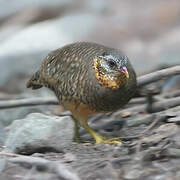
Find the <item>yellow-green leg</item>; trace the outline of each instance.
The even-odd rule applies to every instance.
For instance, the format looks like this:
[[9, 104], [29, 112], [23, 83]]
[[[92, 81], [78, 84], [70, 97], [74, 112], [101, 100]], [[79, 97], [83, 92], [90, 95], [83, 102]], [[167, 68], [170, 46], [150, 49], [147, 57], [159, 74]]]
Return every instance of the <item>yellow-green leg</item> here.
[[79, 135], [79, 123], [77, 119], [73, 117], [74, 123], [74, 136], [73, 140], [76, 142], [77, 142], [81, 143], [82, 142]]
[[114, 144], [118, 145], [123, 143], [118, 139], [116, 138], [108, 139], [108, 138], [103, 136], [98, 133], [97, 133], [92, 129], [90, 127], [87, 122], [87, 121], [82, 120], [80, 121], [83, 128], [94, 137], [96, 145], [97, 144]]

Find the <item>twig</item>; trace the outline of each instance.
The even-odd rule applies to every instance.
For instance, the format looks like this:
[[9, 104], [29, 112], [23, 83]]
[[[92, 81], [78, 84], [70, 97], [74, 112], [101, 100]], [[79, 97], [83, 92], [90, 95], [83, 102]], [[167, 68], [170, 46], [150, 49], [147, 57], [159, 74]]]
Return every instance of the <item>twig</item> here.
[[[12, 100], [4, 101], [0, 101], [0, 109], [14, 108], [17, 107], [31, 106], [40, 105], [58, 105], [58, 101], [54, 98], [53, 97], [51, 98], [32, 98], [22, 99]], [[180, 74], [180, 66], [176, 66], [169, 68], [158, 71], [145, 75], [142, 76], [137, 78], [138, 86], [139, 87], [143, 86], [148, 84], [159, 80], [165, 77], [171, 76], [174, 75]]]
[[165, 120], [166, 119], [166, 115], [161, 115], [157, 116], [155, 120], [141, 133], [141, 136], [145, 135], [148, 131], [149, 133], [149, 129], [150, 130], [157, 125], [158, 122], [161, 122]]
[[176, 97], [180, 96], [180, 90], [179, 89], [177, 90], [172, 91], [174, 92], [170, 91], [172, 92], [167, 92], [163, 94], [164, 99], [165, 98], [169, 98]]
[[3, 156], [16, 157], [25, 156], [23, 155], [12, 153], [4, 152], [0, 152], [0, 156], [2, 156], [3, 154]]
[[[180, 104], [180, 97], [173, 97], [175, 98], [171, 98], [163, 100], [158, 102], [154, 102], [152, 106], [152, 110], [153, 114], [154, 112], [158, 112], [163, 111], [169, 108], [174, 108], [172, 107], [179, 106]], [[147, 106], [148, 105], [145, 104], [137, 106], [124, 109], [119, 112], [126, 112], [126, 111], [130, 112], [134, 112], [141, 111], [141, 112], [146, 111]]]
[[159, 112], [167, 109], [172, 108], [176, 106], [179, 106], [180, 104], [180, 97], [175, 97], [173, 98], [172, 98], [165, 100], [157, 102], [152, 105], [152, 112]]
[[0, 109], [12, 108], [19, 107], [29, 106], [42, 105], [58, 105], [58, 101], [54, 98], [28, 98], [24, 99], [10, 100], [7, 101], [3, 100], [4, 101], [0, 101]]
[[137, 81], [138, 83], [138, 87], [140, 87], [151, 83], [159, 80], [163, 78], [168, 77], [173, 75], [177, 75], [180, 74], [180, 66], [175, 66], [173, 67], [172, 67], [161, 70], [151, 73], [149, 73], [149, 74], [138, 77]]
[[141, 97], [137, 98], [135, 98], [131, 99], [131, 100], [128, 104], [128, 105], [132, 105], [137, 104], [135, 105], [139, 104], [143, 104], [147, 102], [146, 99], [147, 98]]

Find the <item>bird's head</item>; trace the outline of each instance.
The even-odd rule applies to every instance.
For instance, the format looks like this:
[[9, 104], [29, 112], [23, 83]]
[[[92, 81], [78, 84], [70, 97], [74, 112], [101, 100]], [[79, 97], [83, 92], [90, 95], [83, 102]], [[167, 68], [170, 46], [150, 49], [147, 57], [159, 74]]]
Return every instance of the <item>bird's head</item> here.
[[96, 73], [96, 77], [101, 85], [105, 87], [113, 89], [113, 90], [118, 89], [124, 85], [125, 85], [130, 76], [128, 70], [128, 60], [127, 56], [121, 56], [118, 54], [114, 54], [108, 53], [110, 54], [104, 53], [100, 56], [98, 56], [94, 58], [94, 63], [93, 65]]

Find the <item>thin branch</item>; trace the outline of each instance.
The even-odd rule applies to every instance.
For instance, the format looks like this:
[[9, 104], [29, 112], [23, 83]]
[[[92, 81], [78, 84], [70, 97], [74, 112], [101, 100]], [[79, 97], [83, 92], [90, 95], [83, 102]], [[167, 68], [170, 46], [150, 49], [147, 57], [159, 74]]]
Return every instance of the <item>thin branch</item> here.
[[[24, 99], [10, 100], [4, 101], [6, 100], [0, 101], [0, 109], [14, 108], [17, 107], [31, 106], [40, 105], [58, 105], [58, 100], [57, 102], [56, 98], [52, 97], [53, 98], [30, 98]], [[138, 77], [137, 81], [138, 83], [138, 87], [140, 87], [153, 82], [160, 80], [160, 79], [174, 75], [180, 74], [180, 66], [175, 66], [170, 68], [169, 68], [158, 71], [145, 75]], [[180, 104], [178, 103], [177, 103], [178, 105]]]
[[151, 83], [159, 80], [163, 78], [171, 76], [180, 74], [180, 66], [175, 66], [173, 67], [167, 68], [162, 70], [156, 71], [152, 73], [151, 73], [138, 77], [137, 81], [138, 83], [138, 87], [140, 87]]
[[6, 100], [0, 101], [0, 109], [12, 108], [21, 107], [28, 106], [43, 105], [58, 105], [58, 103], [57, 99], [52, 97], [53, 98], [28, 98], [24, 99], [10, 100], [4, 101]]
[[152, 105], [152, 112], [158, 112], [169, 109], [170, 108], [172, 108], [180, 105], [180, 97], [173, 97], [175, 98], [171, 98], [161, 101], [157, 102], [153, 104]]
[[[173, 97], [175, 98], [171, 98], [156, 102], [155, 101], [152, 105], [152, 111], [153, 113], [163, 111], [168, 109], [171, 108], [175, 107], [180, 105], [180, 97]], [[125, 111], [131, 112], [146, 111], [147, 105], [145, 104], [141, 105], [135, 106], [121, 110], [121, 112], [127, 112]]]
[[16, 157], [25, 156], [23, 155], [12, 153], [10, 153], [2, 151], [1, 153], [0, 151], [0, 156], [7, 156], [12, 157]]
[[176, 90], [172, 91], [174, 92], [170, 91], [172, 92], [167, 92], [163, 94], [164, 99], [165, 98], [169, 98], [176, 97], [180, 96], [180, 89], [178, 89]]

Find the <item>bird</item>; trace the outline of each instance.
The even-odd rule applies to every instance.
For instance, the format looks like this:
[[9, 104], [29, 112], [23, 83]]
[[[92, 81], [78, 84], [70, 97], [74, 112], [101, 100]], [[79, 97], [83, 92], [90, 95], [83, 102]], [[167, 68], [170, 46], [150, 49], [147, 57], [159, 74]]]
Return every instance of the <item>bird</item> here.
[[92, 42], [76, 42], [74, 43], [68, 44], [49, 53], [43, 61], [39, 70], [31, 76], [26, 85], [27, 88], [38, 89], [45, 86], [54, 92], [60, 104], [64, 106], [66, 110], [70, 110], [75, 124], [74, 137], [74, 141], [80, 142], [79, 130], [79, 126], [82, 126], [94, 139], [96, 144], [110, 144], [114, 145], [123, 144], [119, 138], [106, 137], [96, 132], [89, 126], [88, 121], [89, 116], [101, 113], [107, 113], [116, 111], [124, 106], [135, 95], [137, 84], [135, 71], [130, 62], [127, 56], [123, 54], [120, 50]]

